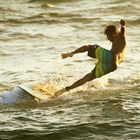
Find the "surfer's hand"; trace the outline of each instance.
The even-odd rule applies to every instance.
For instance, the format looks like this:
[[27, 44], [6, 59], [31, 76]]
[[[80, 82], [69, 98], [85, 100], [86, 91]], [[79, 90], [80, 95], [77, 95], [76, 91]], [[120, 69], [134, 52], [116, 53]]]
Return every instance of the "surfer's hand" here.
[[63, 87], [63, 89], [59, 90], [54, 93], [54, 97], [57, 97], [64, 93], [66, 91]]
[[71, 52], [69, 53], [62, 53], [61, 55], [62, 59], [64, 59], [68, 57], [72, 57], [73, 55], [73, 53]]
[[124, 19], [121, 19], [120, 22], [121, 26], [125, 26], [126, 22]]

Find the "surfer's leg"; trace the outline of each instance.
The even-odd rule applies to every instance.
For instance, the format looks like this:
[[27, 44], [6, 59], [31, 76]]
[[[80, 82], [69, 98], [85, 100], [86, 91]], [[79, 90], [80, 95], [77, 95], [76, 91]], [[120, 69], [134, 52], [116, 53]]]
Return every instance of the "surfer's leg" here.
[[89, 52], [93, 47], [94, 49], [95, 45], [85, 45], [79, 48], [74, 51], [67, 53], [62, 53], [61, 55], [63, 60], [64, 59], [68, 57], [71, 57], [76, 54], [79, 53], [83, 53], [88, 51]]
[[72, 52], [73, 54], [82, 53], [88, 51], [89, 51], [90, 47], [94, 46], [92, 45], [85, 45], [81, 47]]
[[99, 59], [95, 56], [98, 56], [96, 54], [96, 52], [97, 54], [96, 49], [100, 47], [100, 46], [96, 44], [94, 45], [90, 45], [88, 51], [88, 56], [94, 58]]
[[95, 69], [89, 73], [79, 80], [75, 82], [75, 83], [70, 86], [65, 87], [65, 90], [68, 91], [75, 88], [80, 86], [86, 83], [87, 82], [88, 82], [96, 78], [95, 75]]

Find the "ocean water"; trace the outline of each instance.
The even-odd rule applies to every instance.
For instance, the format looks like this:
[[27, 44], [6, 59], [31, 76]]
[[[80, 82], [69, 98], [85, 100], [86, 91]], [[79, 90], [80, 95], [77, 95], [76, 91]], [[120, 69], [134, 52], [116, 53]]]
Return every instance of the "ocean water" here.
[[57, 140], [130, 140], [140, 140], [140, 56], [139, 38], [140, 28], [140, 0], [104, 0], [43, 0], [0, 0], [0, 89], [1, 93], [11, 90], [19, 84], [26, 83], [46, 81], [54, 82], [63, 87], [71, 84], [75, 81], [82, 77], [93, 69], [96, 61], [89, 58], [86, 53], [76, 55], [72, 58], [61, 60], [60, 53], [71, 51], [85, 44], [98, 44], [106, 48], [110, 48], [111, 44], [107, 40], [104, 34], [104, 30], [107, 25], [112, 24], [119, 26], [119, 19], [126, 19], [127, 22], [126, 27], [127, 47], [125, 59], [118, 70], [104, 77], [88, 83], [78, 88], [64, 94], [56, 99], [49, 100], [48, 102], [43, 102], [33, 103], [31, 102], [19, 104], [0, 106], [0, 139], [8, 139], [13, 140], [24, 139], [28, 140], [32, 139]]

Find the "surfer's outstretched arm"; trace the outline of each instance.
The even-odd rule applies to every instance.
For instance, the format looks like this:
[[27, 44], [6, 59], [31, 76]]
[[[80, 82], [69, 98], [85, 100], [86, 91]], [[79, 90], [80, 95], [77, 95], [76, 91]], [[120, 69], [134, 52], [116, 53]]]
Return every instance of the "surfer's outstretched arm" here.
[[55, 92], [54, 96], [56, 96], [56, 97], [60, 95], [65, 92], [80, 86], [86, 83], [87, 82], [88, 82], [96, 78], [95, 75], [95, 70], [93, 70], [93, 71], [87, 74], [82, 78], [77, 81], [70, 86], [68, 86], [60, 90]]
[[122, 19], [121, 21], [120, 19], [121, 29], [121, 34], [124, 35], [125, 35], [125, 29], [126, 21]]
[[78, 53], [82, 53], [88, 51], [91, 46], [94, 46], [92, 45], [85, 45], [79, 48], [74, 51], [67, 53], [62, 53], [61, 55], [62, 59], [64, 59], [68, 57], [72, 57], [74, 55]]

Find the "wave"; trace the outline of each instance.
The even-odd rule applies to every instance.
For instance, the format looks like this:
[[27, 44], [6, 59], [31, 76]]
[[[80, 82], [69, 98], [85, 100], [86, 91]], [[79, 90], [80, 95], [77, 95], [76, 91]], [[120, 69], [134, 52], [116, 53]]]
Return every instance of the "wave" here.
[[[77, 101], [83, 102], [89, 101], [87, 102], [92, 102], [96, 100], [104, 100], [110, 98], [108, 97], [113, 97], [113, 98], [117, 97], [121, 94], [127, 93], [129, 94], [134, 94], [140, 91], [140, 79], [138, 78], [127, 78], [122, 80], [108, 79], [110, 80], [105, 82], [105, 79], [101, 79], [98, 81], [94, 81], [91, 83], [89, 83], [80, 87], [73, 91], [71, 91], [71, 94], [67, 93], [64, 94], [58, 98], [51, 100], [54, 102], [56, 101], [58, 104], [58, 101], [63, 102], [61, 101], [66, 102], [70, 101], [72, 102], [76, 100]], [[9, 92], [4, 92], [0, 94], [2, 102], [1, 103], [3, 102], [2, 98], [5, 97], [5, 98], [7, 97], [8, 99], [5, 99], [5, 104], [10, 104], [17, 103], [17, 101], [18, 97], [20, 100], [18, 103], [22, 103], [23, 99], [22, 101], [21, 95], [20, 98], [16, 95], [20, 94], [18, 93], [19, 89], [17, 88]], [[9, 89], [10, 87], [6, 85], [2, 84], [0, 84], [0, 91]], [[47, 105], [52, 105], [52, 103], [50, 99], [48, 103], [47, 101]], [[6, 74], [8, 75], [11, 74], [17, 74], [15, 73], [10, 73], [10, 72]], [[25, 96], [23, 96], [24, 100], [25, 103], [26, 101], [26, 99]], [[46, 101], [44, 102], [41, 101], [37, 103], [46, 103]], [[12, 96], [12, 92], [13, 94], [15, 96]], [[28, 95], [27, 93], [23, 95]], [[10, 98], [12, 98], [12, 102], [10, 99]], [[27, 100], [29, 102], [30, 98], [29, 100]], [[133, 96], [135, 95], [131, 95]], [[103, 86], [104, 85], [106, 86]]]
[[12, 54], [12, 53], [4, 51], [0, 51], [0, 57], [7, 56], [11, 56]]
[[0, 7], [0, 14], [6, 14], [7, 15], [9, 13], [17, 13], [17, 10], [9, 8], [4, 8]]
[[[42, 34], [37, 34], [33, 35], [28, 33], [17, 33], [19, 32], [11, 34], [9, 36], [12, 40], [15, 39], [33, 39], [38, 38], [38, 39], [42, 38], [46, 38], [46, 36]], [[47, 38], [48, 38], [48, 37], [47, 36]]]
[[127, 20], [127, 22], [130, 24], [128, 25], [135, 26], [140, 25], [140, 18], [136, 18], [136, 19]]
[[0, 23], [10, 24], [12, 27], [12, 24], [15, 25], [23, 24], [28, 23], [35, 23], [38, 24], [36, 23], [41, 24], [52, 24], [57, 23], [55, 24], [60, 23], [62, 22], [59, 20], [51, 19], [47, 18], [49, 19], [44, 18], [30, 17], [29, 18], [21, 19], [0, 19]]
[[32, 2], [45, 3], [60, 3], [71, 2], [80, 1], [78, 0], [31, 0], [28, 2]]
[[[9, 85], [0, 83], [0, 92], [10, 89], [11, 87]], [[2, 93], [0, 93], [0, 94], [1, 94]]]
[[31, 24], [29, 23], [42, 24], [55, 24], [64, 23], [69, 21], [82, 22], [89, 22], [93, 20], [92, 18], [81, 17], [81, 15], [77, 13], [63, 13], [52, 12], [48, 13], [42, 13], [28, 17], [24, 18], [16, 19], [17, 18], [13, 19], [2, 19], [1, 17], [0, 22], [0, 23], [9, 24], [10, 24], [10, 26], [18, 25], [27, 23]]

